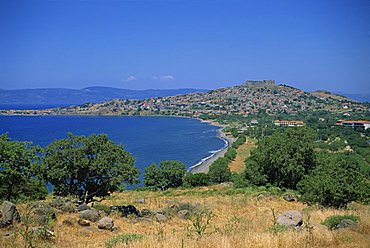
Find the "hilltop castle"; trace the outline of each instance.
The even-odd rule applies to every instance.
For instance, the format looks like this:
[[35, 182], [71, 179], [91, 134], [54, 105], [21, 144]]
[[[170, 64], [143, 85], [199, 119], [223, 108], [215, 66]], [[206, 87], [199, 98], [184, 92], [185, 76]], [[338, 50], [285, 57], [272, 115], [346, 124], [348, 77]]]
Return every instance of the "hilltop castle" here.
[[245, 83], [246, 86], [251, 87], [251, 86], [256, 87], [271, 87], [276, 85], [275, 82], [275, 80], [247, 80]]

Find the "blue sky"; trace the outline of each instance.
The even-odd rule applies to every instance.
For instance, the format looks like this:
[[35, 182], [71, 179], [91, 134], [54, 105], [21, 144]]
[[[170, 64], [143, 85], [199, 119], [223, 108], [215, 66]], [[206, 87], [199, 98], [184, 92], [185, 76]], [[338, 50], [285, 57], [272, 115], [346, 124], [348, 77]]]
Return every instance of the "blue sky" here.
[[0, 88], [7, 89], [55, 87], [80, 88], [97, 85], [136, 89], [159, 88], [181, 88], [190, 87], [211, 89], [238, 84], [248, 79], [271, 79], [306, 90], [324, 89], [354, 93], [370, 93], [370, 0], [286, 0], [220, 1], [214, 0], [182, 1], [178, 0], [156, 1], [71, 1], [36, 1], [0, 0]]

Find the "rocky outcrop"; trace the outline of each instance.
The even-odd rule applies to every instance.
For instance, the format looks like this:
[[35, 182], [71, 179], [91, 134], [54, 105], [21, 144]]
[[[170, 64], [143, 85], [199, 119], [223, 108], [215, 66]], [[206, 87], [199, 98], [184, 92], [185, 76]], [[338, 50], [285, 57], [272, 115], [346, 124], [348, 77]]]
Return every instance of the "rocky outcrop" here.
[[6, 227], [11, 225], [15, 222], [20, 222], [21, 219], [18, 211], [15, 205], [15, 204], [12, 203], [8, 201], [4, 201], [0, 207], [0, 228]]
[[115, 211], [120, 212], [122, 217], [127, 217], [128, 215], [132, 215], [139, 216], [139, 210], [138, 210], [132, 205], [129, 205], [125, 206], [111, 206], [110, 209], [111, 211]]
[[110, 231], [113, 230], [114, 226], [114, 223], [112, 219], [108, 217], [104, 217], [98, 221], [98, 227], [99, 229], [110, 230]]
[[283, 213], [283, 214], [278, 217], [276, 221], [278, 224], [290, 227], [299, 227], [303, 224], [302, 213], [299, 211], [294, 210], [290, 210]]
[[88, 220], [94, 222], [98, 221], [100, 219], [100, 215], [98, 211], [95, 209], [90, 209], [88, 210], [84, 210], [80, 212], [79, 213], [80, 218], [83, 219]]

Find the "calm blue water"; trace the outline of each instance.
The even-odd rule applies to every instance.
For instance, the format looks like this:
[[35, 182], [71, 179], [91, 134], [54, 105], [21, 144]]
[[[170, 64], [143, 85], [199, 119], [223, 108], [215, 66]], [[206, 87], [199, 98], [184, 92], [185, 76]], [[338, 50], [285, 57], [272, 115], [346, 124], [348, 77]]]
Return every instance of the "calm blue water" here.
[[56, 139], [66, 138], [69, 131], [76, 135], [89, 135], [95, 133], [105, 133], [109, 135], [109, 138], [118, 144], [123, 144], [125, 149], [131, 153], [136, 159], [136, 166], [141, 170], [152, 163], [157, 163], [163, 160], [178, 160], [184, 163], [188, 168], [197, 163], [203, 158], [210, 156], [213, 152], [222, 148], [225, 144], [223, 140], [217, 137], [217, 133], [218, 127], [207, 124], [194, 119], [169, 117], [103, 117], [59, 116], [0, 116], [0, 133], [8, 132], [11, 139], [23, 141], [30, 141], [40, 146], [44, 147]]

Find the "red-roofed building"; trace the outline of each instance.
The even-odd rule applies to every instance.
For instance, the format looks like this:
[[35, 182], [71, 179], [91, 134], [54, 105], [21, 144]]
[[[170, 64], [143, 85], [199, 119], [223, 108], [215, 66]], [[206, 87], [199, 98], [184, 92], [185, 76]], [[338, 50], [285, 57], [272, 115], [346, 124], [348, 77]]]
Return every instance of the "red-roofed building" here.
[[355, 129], [358, 128], [366, 130], [366, 129], [370, 128], [370, 121], [366, 120], [338, 120], [336, 124], [334, 125], [339, 126], [350, 127]]
[[306, 124], [302, 121], [298, 120], [277, 120], [273, 123], [277, 126], [285, 126], [294, 127], [299, 126], [303, 126]]

